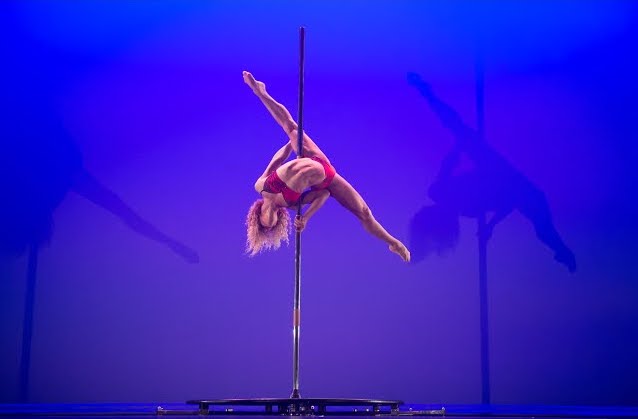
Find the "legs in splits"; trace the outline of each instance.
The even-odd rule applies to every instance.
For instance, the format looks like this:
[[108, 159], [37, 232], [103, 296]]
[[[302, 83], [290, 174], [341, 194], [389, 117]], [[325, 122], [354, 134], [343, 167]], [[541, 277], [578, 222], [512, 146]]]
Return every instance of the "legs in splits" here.
[[[388, 233], [379, 222], [375, 219], [366, 203], [358, 192], [341, 176], [337, 174], [328, 188], [331, 195], [344, 207], [356, 216], [360, 221], [367, 232], [388, 244], [390, 250], [398, 255], [405, 261], [410, 261], [410, 253], [403, 243]], [[251, 73], [244, 71], [243, 76], [245, 82], [261, 101], [275, 120], [287, 134], [293, 149], [299, 156], [298, 143], [298, 127], [288, 110], [269, 95], [266, 90], [265, 84], [256, 80]], [[309, 157], [316, 156], [330, 163], [327, 157], [310, 137], [304, 133], [303, 140], [303, 157]]]

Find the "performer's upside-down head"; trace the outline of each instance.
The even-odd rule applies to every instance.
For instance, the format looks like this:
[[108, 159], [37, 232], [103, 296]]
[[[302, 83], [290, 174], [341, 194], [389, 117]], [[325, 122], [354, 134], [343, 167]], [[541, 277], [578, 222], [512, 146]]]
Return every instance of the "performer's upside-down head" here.
[[279, 248], [282, 242], [288, 243], [291, 222], [291, 218], [286, 208], [279, 208], [274, 212], [269, 212], [268, 215], [269, 220], [264, 223], [261, 219], [263, 214], [261, 210], [265, 199], [258, 199], [253, 203], [248, 212], [246, 220], [247, 234], [246, 250], [252, 257], [264, 250], [273, 249], [275, 250]]

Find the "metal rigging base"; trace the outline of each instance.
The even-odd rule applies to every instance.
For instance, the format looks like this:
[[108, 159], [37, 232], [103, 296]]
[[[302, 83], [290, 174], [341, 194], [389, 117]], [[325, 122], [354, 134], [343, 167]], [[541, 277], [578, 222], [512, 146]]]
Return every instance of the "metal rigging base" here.
[[400, 407], [404, 402], [397, 400], [353, 399], [337, 398], [253, 398], [249, 399], [192, 400], [186, 401], [190, 405], [197, 405], [198, 409], [193, 411], [177, 410], [169, 410], [158, 407], [156, 413], [160, 415], [183, 415], [187, 414], [202, 415], [246, 415], [267, 416], [271, 415], [302, 416], [412, 416], [445, 415], [445, 409], [417, 411], [413, 410], [405, 411], [400, 411]]

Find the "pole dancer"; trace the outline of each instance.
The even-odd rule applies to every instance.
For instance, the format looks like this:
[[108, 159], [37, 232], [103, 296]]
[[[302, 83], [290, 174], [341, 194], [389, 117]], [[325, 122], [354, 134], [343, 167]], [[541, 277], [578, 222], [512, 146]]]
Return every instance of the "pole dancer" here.
[[[247, 232], [247, 252], [252, 256], [266, 249], [279, 248], [282, 241], [288, 242], [290, 219], [287, 208], [296, 207], [295, 228], [295, 280], [293, 314], [293, 388], [290, 399], [300, 399], [299, 384], [300, 281], [301, 265], [301, 234], [308, 221], [331, 195], [358, 218], [369, 233], [387, 243], [391, 251], [398, 254], [406, 263], [410, 258], [410, 253], [402, 243], [387, 232], [374, 217], [362, 197], [343, 177], [338, 174], [326, 156], [303, 130], [304, 65], [305, 45], [305, 30], [302, 26], [299, 33], [299, 82], [298, 123], [294, 121], [288, 110], [269, 95], [263, 82], [259, 82], [247, 71], [243, 71], [243, 79], [286, 133], [289, 140], [273, 157], [263, 173], [255, 183], [255, 190], [262, 196], [251, 206], [246, 220]], [[296, 153], [298, 159], [286, 162], [293, 149]], [[303, 205], [308, 205], [307, 210], [302, 214]]]
[[[376, 220], [367, 204], [354, 187], [338, 174], [328, 158], [308, 135], [304, 131], [302, 149], [296, 143], [299, 132], [297, 124], [283, 105], [275, 101], [269, 94], [264, 83], [256, 80], [251, 73], [243, 71], [244, 82], [248, 85], [288, 136], [289, 141], [276, 152], [262, 174], [255, 183], [254, 188], [262, 197], [254, 202], [248, 212], [246, 221], [247, 233], [247, 253], [253, 256], [264, 250], [279, 248], [282, 241], [288, 242], [288, 230], [292, 222], [286, 208], [294, 208], [299, 204], [308, 206], [305, 212], [294, 219], [295, 231], [302, 232], [311, 218], [331, 196], [356, 217], [368, 233], [386, 243], [390, 250], [409, 263], [410, 253], [403, 243], [386, 231], [384, 227]], [[303, 157], [286, 162], [292, 151]]]

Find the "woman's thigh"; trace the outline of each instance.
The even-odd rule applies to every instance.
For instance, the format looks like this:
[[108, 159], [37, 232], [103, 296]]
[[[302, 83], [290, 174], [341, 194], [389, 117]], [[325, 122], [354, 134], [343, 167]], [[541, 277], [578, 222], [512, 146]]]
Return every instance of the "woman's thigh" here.
[[365, 201], [352, 185], [349, 184], [342, 176], [337, 173], [335, 176], [328, 189], [332, 197], [336, 199], [341, 205], [356, 215], [358, 215], [362, 212], [366, 205]]
[[[303, 151], [304, 157], [311, 157], [315, 156], [320, 158], [330, 164], [330, 160], [328, 158], [312, 139], [304, 132], [303, 145]], [[295, 128], [289, 135], [289, 139], [295, 151], [297, 152], [298, 132]]]

